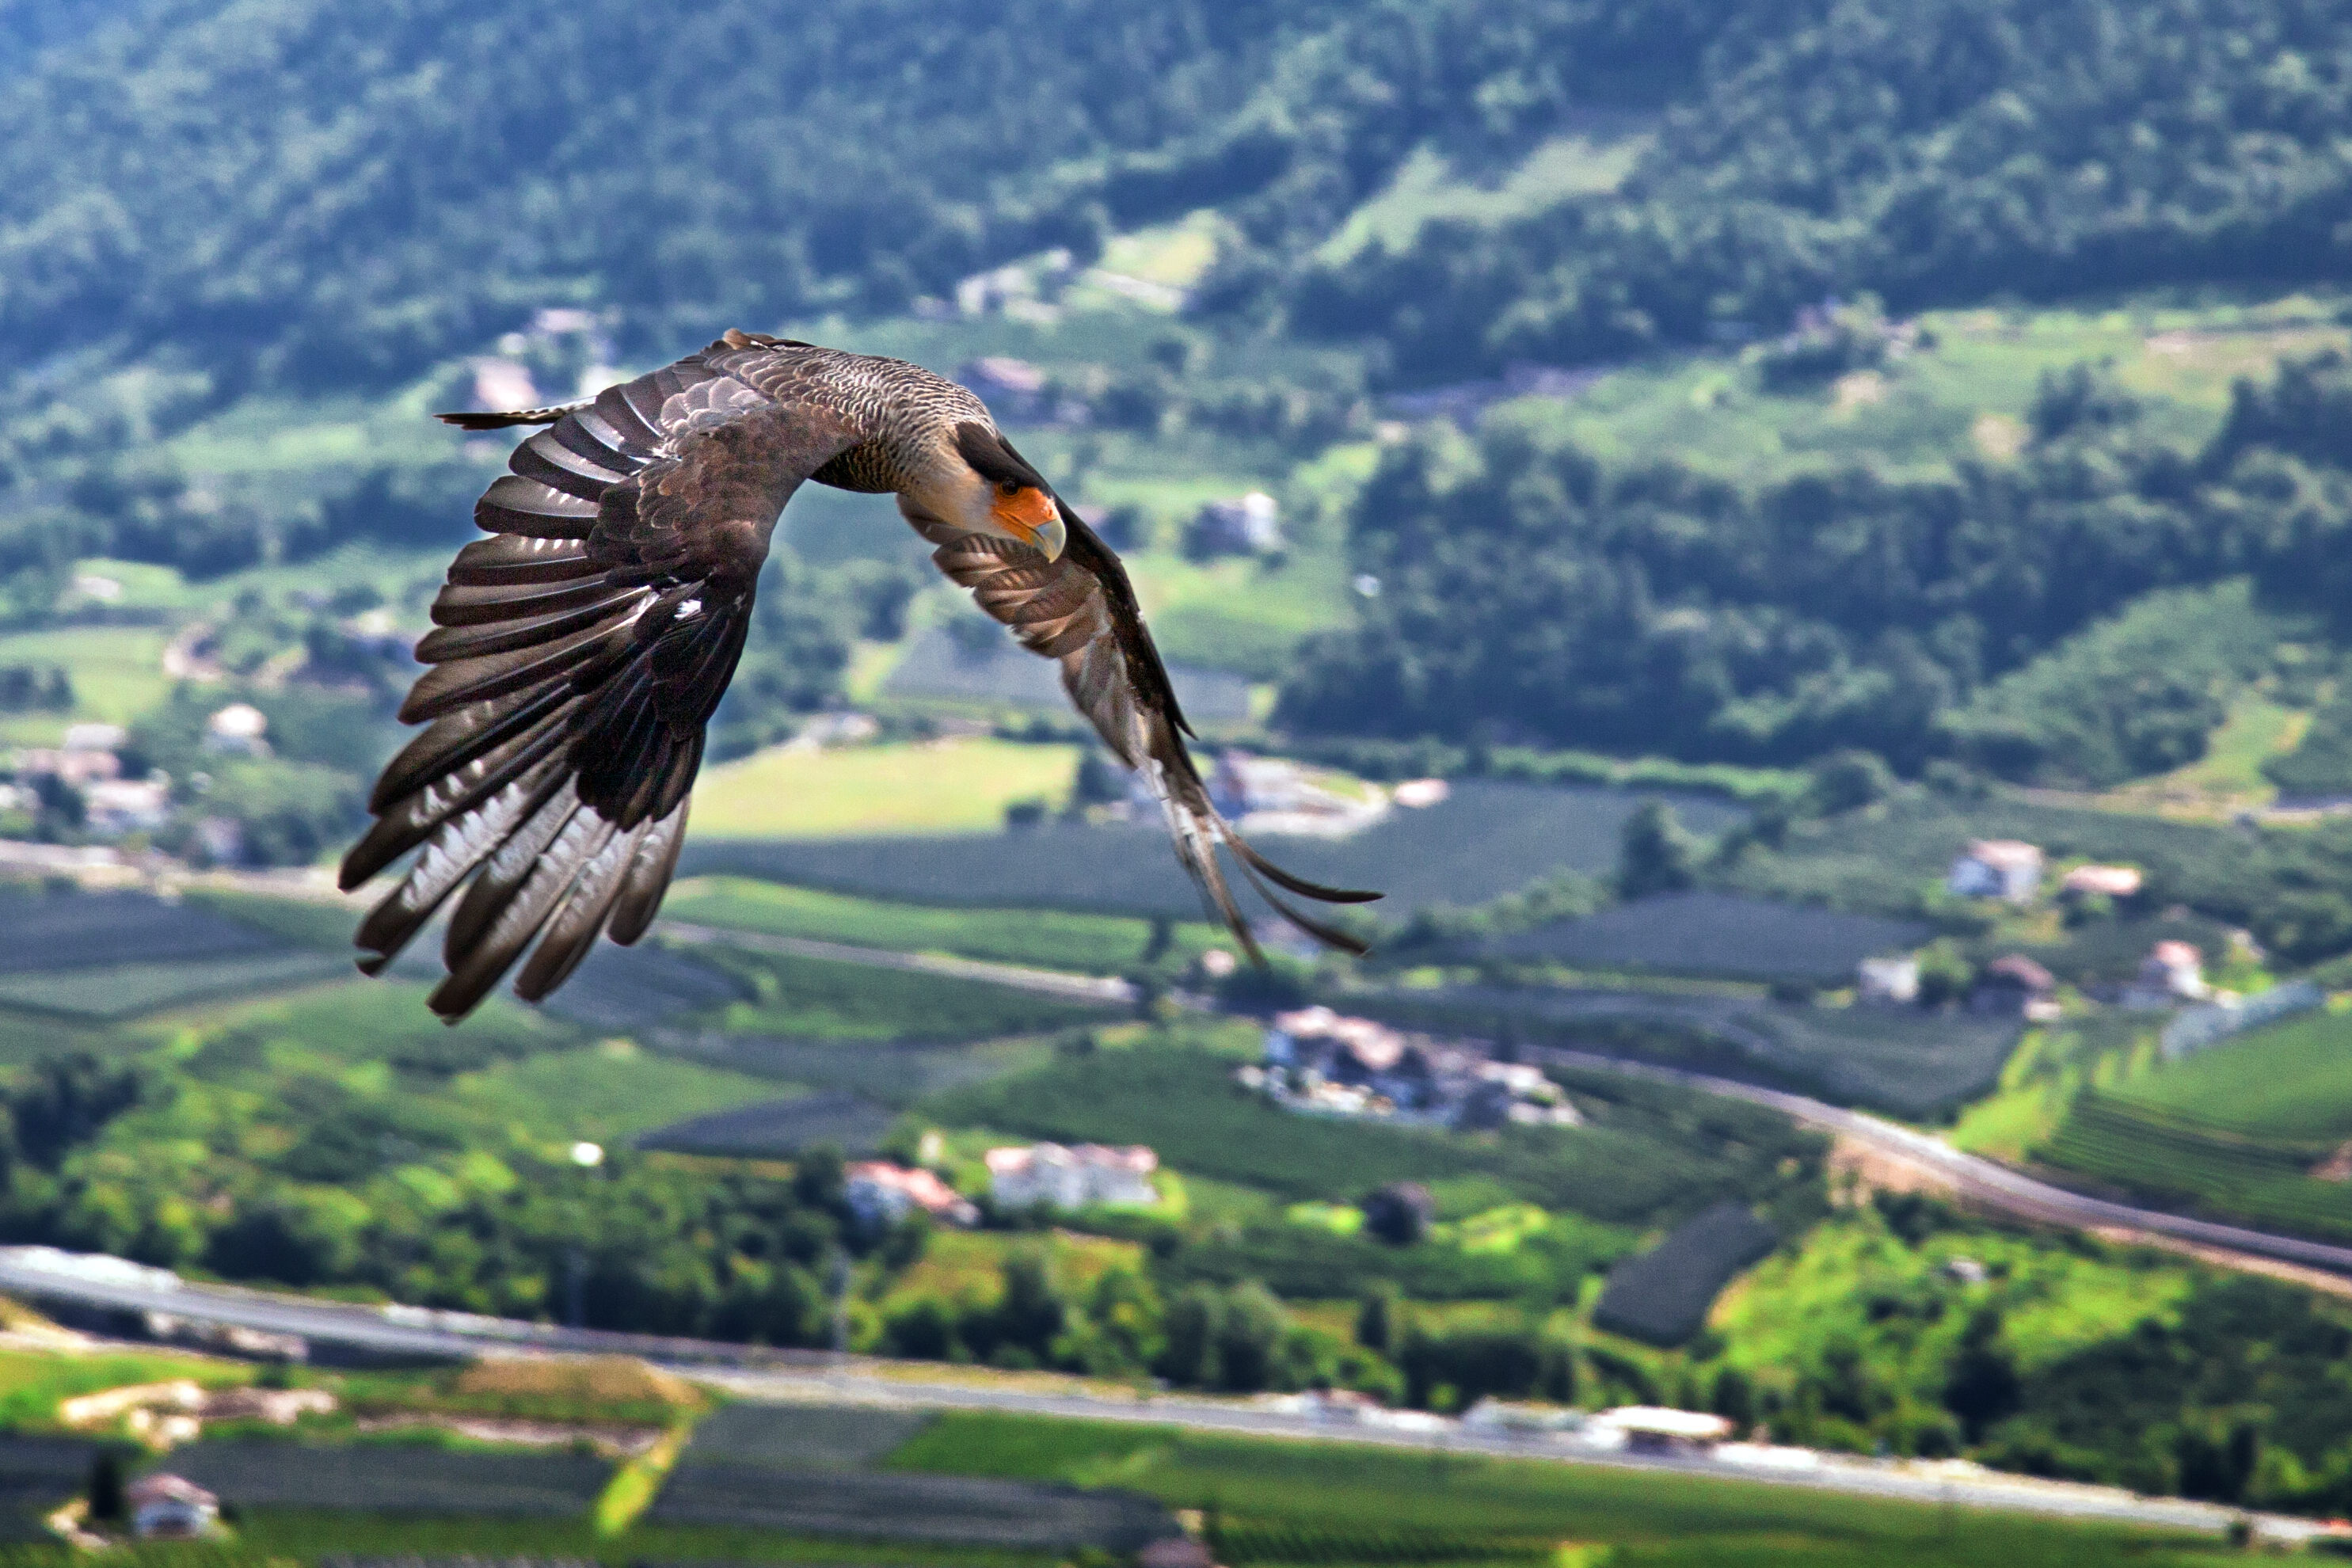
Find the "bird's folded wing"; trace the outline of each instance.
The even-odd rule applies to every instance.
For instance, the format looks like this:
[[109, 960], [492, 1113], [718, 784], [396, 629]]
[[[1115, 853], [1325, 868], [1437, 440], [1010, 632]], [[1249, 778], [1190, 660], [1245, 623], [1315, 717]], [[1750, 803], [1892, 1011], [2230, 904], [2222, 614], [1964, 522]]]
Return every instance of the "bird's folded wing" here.
[[708, 723], [737, 667], [772, 528], [801, 480], [862, 436], [781, 371], [794, 347], [733, 334], [709, 349], [571, 407], [509, 417], [551, 426], [525, 440], [477, 505], [476, 521], [490, 533], [457, 555], [416, 657], [432, 667], [414, 686], [400, 717], [427, 725], [385, 769], [370, 803], [377, 822], [342, 862], [341, 886], [355, 888], [413, 850], [421, 850], [401, 882], [372, 910], [357, 934], [363, 971], [379, 973], [462, 886], [444, 949], [447, 972], [431, 1005], [452, 1021], [469, 1011], [536, 941], [515, 987], [533, 1001], [562, 984], [604, 932], [631, 943], [647, 930], [675, 867]]
[[1349, 932], [1305, 915], [1273, 891], [1268, 883], [1307, 900], [1346, 904], [1371, 901], [1381, 894], [1321, 887], [1286, 873], [1255, 851], [1216, 810], [1181, 739], [1189, 733], [1173, 687], [1143, 620], [1125, 569], [1115, 554], [1065, 502], [1061, 507], [1067, 544], [1057, 561], [1020, 542], [961, 530], [901, 503], [909, 522], [937, 547], [931, 559], [950, 579], [971, 590], [976, 605], [1013, 630], [1024, 647], [1059, 662], [1065, 690], [1122, 763], [1143, 777], [1161, 803], [1179, 858], [1213, 910], [1253, 958], [1263, 957], [1214, 852], [1226, 847], [1267, 902], [1296, 926], [1335, 948], [1361, 952], [1364, 942]]

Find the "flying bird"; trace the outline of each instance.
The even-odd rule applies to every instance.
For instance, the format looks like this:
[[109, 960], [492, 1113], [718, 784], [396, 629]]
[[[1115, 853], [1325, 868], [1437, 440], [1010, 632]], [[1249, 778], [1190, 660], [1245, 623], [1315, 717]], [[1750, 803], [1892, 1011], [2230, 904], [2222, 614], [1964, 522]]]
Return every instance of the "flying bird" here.
[[1221, 845], [1282, 915], [1328, 944], [1361, 952], [1356, 939], [1286, 904], [1266, 884], [1322, 903], [1361, 903], [1380, 895], [1318, 886], [1285, 873], [1254, 851], [1216, 812], [1181, 740], [1190, 731], [1120, 561], [1013, 447], [973, 394], [914, 364], [734, 331], [699, 353], [573, 405], [438, 416], [467, 431], [536, 426], [477, 504], [475, 521], [488, 534], [457, 554], [415, 656], [425, 665], [399, 716], [425, 727], [386, 767], [369, 803], [375, 824], [342, 861], [340, 884], [349, 891], [417, 851], [405, 875], [358, 928], [362, 971], [378, 974], [458, 890], [432, 1008], [454, 1024], [520, 963], [516, 994], [536, 1002], [562, 984], [603, 935], [632, 944], [647, 931], [676, 868], [706, 732], [743, 651], [756, 585], [780, 513], [803, 481], [895, 497], [941, 571], [1034, 652], [1059, 661], [1065, 690], [1118, 758], [1144, 779], [1163, 805], [1178, 857], [1246, 952], [1261, 956], [1215, 854]]

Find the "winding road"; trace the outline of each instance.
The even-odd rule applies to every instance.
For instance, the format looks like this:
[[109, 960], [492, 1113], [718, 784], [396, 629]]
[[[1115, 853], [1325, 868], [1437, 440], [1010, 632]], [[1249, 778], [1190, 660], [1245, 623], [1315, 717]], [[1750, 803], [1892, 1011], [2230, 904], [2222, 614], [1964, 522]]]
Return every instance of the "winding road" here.
[[1958, 1149], [1940, 1138], [1878, 1117], [1788, 1092], [1708, 1075], [1566, 1048], [1530, 1047], [1524, 1053], [1537, 1062], [1647, 1079], [1755, 1103], [1781, 1112], [1799, 1123], [1853, 1139], [1887, 1158], [1940, 1177], [1962, 1196], [1984, 1206], [2038, 1222], [2091, 1230], [2127, 1230], [2167, 1237], [2199, 1247], [2220, 1262], [2236, 1253], [2352, 1276], [2352, 1247], [2208, 1221], [2078, 1194]]

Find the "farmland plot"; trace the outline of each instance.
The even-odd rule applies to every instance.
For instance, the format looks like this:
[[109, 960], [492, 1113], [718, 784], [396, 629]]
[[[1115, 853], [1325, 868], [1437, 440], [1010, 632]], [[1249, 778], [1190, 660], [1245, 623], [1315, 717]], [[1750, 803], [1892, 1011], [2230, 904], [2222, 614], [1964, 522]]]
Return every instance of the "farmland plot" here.
[[848, 1093], [834, 1091], [723, 1110], [677, 1122], [640, 1137], [636, 1145], [642, 1150], [737, 1157], [786, 1157], [805, 1149], [827, 1144], [853, 1155], [871, 1151], [894, 1120], [892, 1111]]
[[1155, 1502], [1130, 1493], [1019, 1481], [905, 1473], [864, 1473], [845, 1470], [785, 1471], [761, 1465], [682, 1464], [672, 1474], [645, 1518], [653, 1524], [731, 1525], [820, 1535], [980, 1545], [1034, 1551], [1100, 1550], [1130, 1553], [1154, 1539], [1179, 1533], [1171, 1517]]
[[311, 1508], [354, 1511], [565, 1517], [583, 1513], [602, 1490], [612, 1466], [593, 1456], [565, 1453], [509, 1454], [451, 1450], [410, 1444], [321, 1447], [278, 1442], [203, 1442], [173, 1451], [169, 1468], [242, 1507]]
[[1233, 1083], [1231, 1058], [1178, 1047], [1139, 1047], [1057, 1060], [1045, 1068], [938, 1097], [922, 1108], [943, 1127], [976, 1127], [1070, 1142], [1145, 1143], [1182, 1173], [1244, 1184], [1291, 1201], [1351, 1201], [1388, 1181], [1482, 1176], [1513, 1197], [1612, 1224], [1646, 1225], [1680, 1217], [1720, 1196], [1806, 1204], [1818, 1189], [1819, 1145], [1771, 1112], [1734, 1101], [1609, 1077], [1557, 1073], [1590, 1119], [1585, 1128], [1507, 1127], [1475, 1137], [1289, 1114]]
[[687, 1468], [707, 1464], [739, 1467], [761, 1465], [786, 1470], [859, 1468], [890, 1453], [919, 1431], [929, 1418], [922, 1413], [866, 1407], [764, 1404], [744, 1400], [726, 1405], [701, 1422], [678, 1463]]
[[2104, 1092], [2085, 1091], [2072, 1103], [2054, 1138], [2033, 1152], [2042, 1160], [2159, 1205], [2336, 1239], [2352, 1238], [2352, 1189], [2340, 1180], [2320, 1179], [2315, 1172], [2340, 1169], [2340, 1145], [2295, 1140]]
[[656, 1042], [666, 1054], [754, 1077], [818, 1089], [845, 1090], [880, 1104], [901, 1106], [930, 1094], [1034, 1067], [1045, 1060], [1051, 1047], [1043, 1042], [1010, 1040], [969, 1047], [927, 1047], [784, 1039], [708, 1032], [663, 1036]]
[[1717, 1295], [1735, 1275], [1769, 1252], [1779, 1240], [1775, 1231], [1741, 1205], [1719, 1203], [1679, 1226], [1654, 1249], [1619, 1263], [1612, 1272], [1594, 1315], [1595, 1325], [1664, 1346], [1680, 1345], [1697, 1331]]
[[184, 962], [80, 965], [55, 972], [0, 973], [0, 1005], [98, 1021], [122, 1019], [173, 1005], [287, 987], [341, 975], [349, 972], [345, 960], [316, 952], [280, 951]]
[[[1143, 960], [1155, 937], [1150, 923], [1134, 918], [1034, 910], [935, 907], [877, 901], [811, 889], [733, 878], [692, 879], [673, 888], [663, 907], [667, 918], [714, 926], [905, 952], [936, 952], [1029, 966], [1097, 974], [1114, 973]], [[1168, 956], [1182, 960], [1224, 939], [1222, 931], [1190, 921], [1171, 931]]]
[[600, 942], [564, 986], [546, 1002], [546, 1010], [590, 1028], [625, 1031], [747, 999], [751, 990], [741, 981], [709, 965], [656, 945], [624, 947]]
[[1499, 956], [1549, 960], [1578, 967], [1647, 970], [1759, 980], [1832, 984], [1849, 979], [1861, 958], [1916, 948], [1933, 933], [1925, 924], [1715, 892], [1694, 891], [1647, 898], [1580, 920], [1559, 922], [1498, 940], [1488, 950]]
[[42, 1516], [82, 1489], [89, 1478], [98, 1449], [97, 1444], [77, 1440], [0, 1435], [0, 1542], [50, 1541], [42, 1525]]
[[281, 950], [287, 944], [261, 931], [200, 908], [128, 892], [90, 894], [0, 892], [0, 975], [120, 964], [131, 956], [148, 964], [260, 954]]
[[196, 1000], [276, 989], [344, 972], [342, 961], [202, 907], [167, 902], [142, 893], [0, 892], [0, 1006], [102, 1023]]
[[698, 950], [715, 966], [721, 966], [755, 993], [757, 999], [728, 1006], [722, 1019], [729, 1031], [812, 1039], [916, 1043], [963, 1042], [1123, 1018], [1129, 1010], [1075, 1003], [986, 982], [837, 961], [738, 951], [713, 946]]
[[[1199, 919], [1202, 906], [1156, 824], [1099, 826], [1053, 822], [1008, 833], [941, 838], [874, 838], [764, 843], [703, 839], [688, 844], [681, 868], [690, 874], [731, 873], [880, 898], [945, 906], [995, 905]], [[1614, 866], [1624, 820], [1651, 795], [1599, 788], [1556, 788], [1489, 780], [1456, 781], [1447, 801], [1422, 810], [1402, 810], [1343, 841], [1270, 837], [1265, 846], [1289, 869], [1310, 879], [1385, 891], [1377, 911], [1383, 920], [1402, 920], [1425, 904], [1480, 904], [1560, 868], [1595, 874]], [[1670, 797], [1687, 826], [1713, 834], [1742, 819], [1740, 809], [1706, 795]]]

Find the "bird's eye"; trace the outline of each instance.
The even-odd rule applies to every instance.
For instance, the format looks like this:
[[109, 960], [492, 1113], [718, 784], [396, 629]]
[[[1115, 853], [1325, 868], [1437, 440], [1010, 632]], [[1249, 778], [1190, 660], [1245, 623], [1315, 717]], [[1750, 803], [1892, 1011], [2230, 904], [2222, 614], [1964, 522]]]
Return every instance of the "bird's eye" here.
[[1017, 495], [1022, 488], [1018, 482], [1009, 479], [1001, 482], [999, 488], [1002, 494], [1008, 498]]

